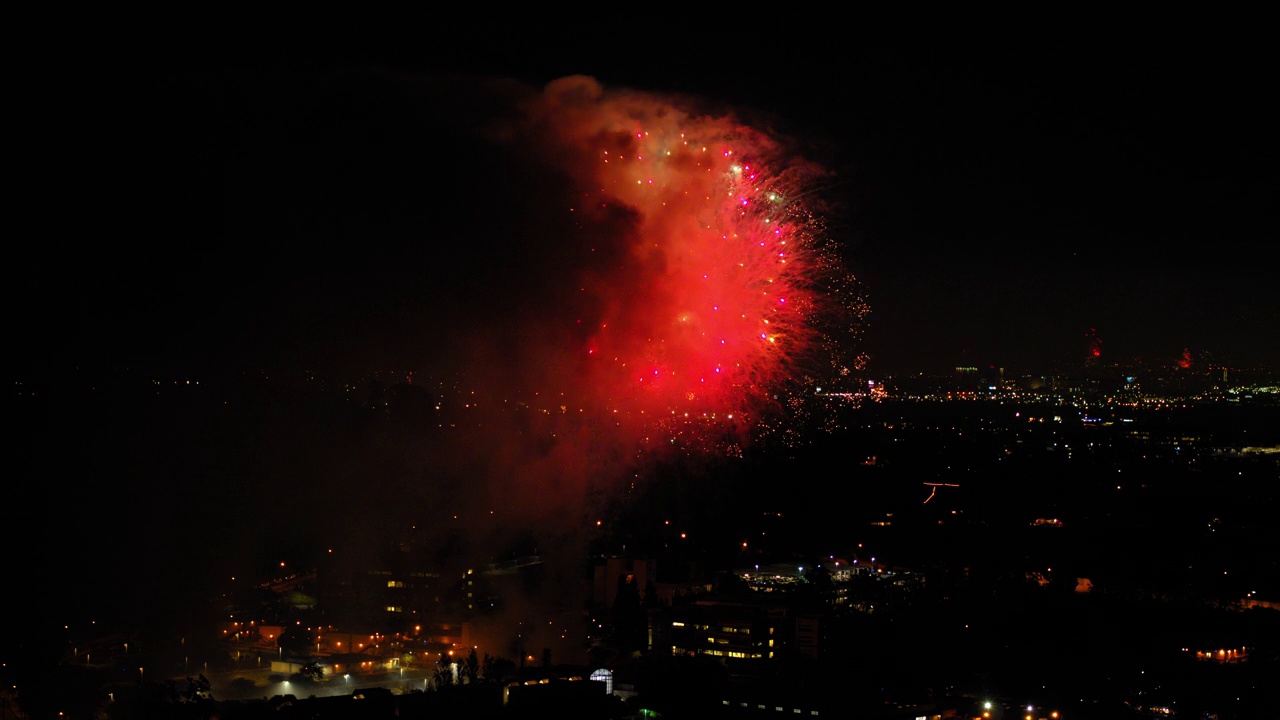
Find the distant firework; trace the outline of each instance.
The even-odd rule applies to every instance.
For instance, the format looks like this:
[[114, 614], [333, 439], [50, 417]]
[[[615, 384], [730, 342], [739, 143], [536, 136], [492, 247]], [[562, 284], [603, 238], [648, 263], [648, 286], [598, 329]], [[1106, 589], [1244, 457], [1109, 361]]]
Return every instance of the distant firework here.
[[1090, 328], [1086, 335], [1086, 363], [1090, 363], [1094, 362], [1100, 358], [1102, 354], [1102, 342], [1097, 333], [1096, 329]]
[[810, 196], [824, 173], [816, 166], [790, 155], [778, 141], [726, 117], [695, 116], [667, 101], [636, 93], [608, 95], [589, 78], [575, 77], [552, 83], [545, 96], [543, 127], [551, 129], [554, 161], [568, 176], [578, 197], [565, 211], [573, 216], [579, 252], [608, 259], [603, 263], [583, 257], [575, 281], [580, 299], [570, 336], [578, 338], [573, 385], [568, 394], [616, 427], [634, 429], [650, 438], [690, 446], [732, 446], [785, 420], [820, 383], [835, 383], [860, 365], [860, 358], [842, 350], [857, 333], [866, 310]]

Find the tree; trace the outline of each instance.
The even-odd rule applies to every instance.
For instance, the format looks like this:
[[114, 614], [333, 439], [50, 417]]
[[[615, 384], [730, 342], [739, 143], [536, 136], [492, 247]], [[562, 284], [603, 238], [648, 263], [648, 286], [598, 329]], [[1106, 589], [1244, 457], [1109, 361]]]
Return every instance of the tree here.
[[199, 674], [197, 678], [187, 677], [185, 686], [180, 693], [181, 701], [186, 703], [209, 702], [213, 700], [211, 692], [211, 683], [205, 675]]
[[464, 666], [467, 682], [473, 684], [478, 682], [479, 672], [479, 661], [474, 646], [469, 653]]
[[611, 613], [611, 622], [613, 633], [612, 643], [623, 653], [640, 651], [644, 649], [647, 632], [647, 613], [642, 605], [638, 585], [633, 575], [620, 575], [618, 579], [618, 587]]
[[483, 663], [484, 678], [486, 682], [495, 683], [499, 683], [516, 672], [516, 664], [507, 658], [496, 657], [485, 653]]
[[805, 569], [803, 576], [803, 581], [797, 593], [798, 598], [804, 602], [814, 606], [826, 606], [831, 600], [835, 592], [835, 586], [829, 570], [821, 565], [815, 565]]
[[322, 667], [317, 662], [309, 662], [301, 666], [298, 674], [305, 679], [314, 682], [320, 682], [323, 678], [324, 672]]
[[433, 674], [435, 688], [440, 689], [455, 685], [455, 680], [451, 658], [445, 654], [441, 653], [435, 667]]
[[646, 582], [643, 599], [643, 606], [647, 609], [656, 609], [663, 606], [657, 590], [656, 585], [652, 579]]
[[293, 657], [310, 657], [315, 641], [311, 631], [299, 625], [285, 627], [276, 642], [286, 655]]

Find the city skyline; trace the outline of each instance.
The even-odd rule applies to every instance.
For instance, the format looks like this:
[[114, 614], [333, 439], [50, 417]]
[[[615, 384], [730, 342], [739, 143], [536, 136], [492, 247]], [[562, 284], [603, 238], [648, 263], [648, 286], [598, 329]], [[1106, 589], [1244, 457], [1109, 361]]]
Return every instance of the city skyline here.
[[[623, 659], [605, 660], [617, 638], [597, 634], [584, 620], [605, 618], [599, 567], [638, 560], [663, 594], [647, 658], [661, 662], [666, 644], [713, 658], [718, 648], [674, 633], [695, 599], [739, 604], [722, 584], [725, 573], [780, 563], [823, 566], [858, 560], [909, 584], [836, 583], [847, 604], [818, 612], [822, 635], [808, 635], [804, 669], [834, 673], [905, 700], [982, 693], [994, 698], [1043, 697], [1076, 715], [1090, 707], [1126, 718], [1115, 695], [1155, 705], [1200, 702], [1241, 711], [1275, 704], [1260, 678], [1274, 665], [1275, 539], [1271, 529], [1277, 443], [1275, 396], [1207, 382], [1208, 393], [1146, 395], [1073, 379], [1069, 387], [975, 392], [963, 377], [947, 387], [870, 398], [835, 415], [841, 425], [804, 434], [802, 444], [766, 443], [738, 458], [679, 453], [655, 462], [623, 487], [604, 476], [598, 516], [551, 518], [505, 506], [501, 496], [535, 502], [538, 493], [570, 491], [542, 483], [525, 495], [517, 478], [436, 465], [469, 456], [441, 449], [493, 432], [496, 414], [471, 410], [471, 393], [387, 385], [385, 395], [259, 377], [235, 386], [137, 383], [59, 389], [24, 406], [45, 412], [43, 430], [23, 443], [24, 477], [65, 480], [58, 486], [16, 491], [17, 506], [32, 510], [6, 523], [9, 568], [21, 579], [18, 615], [27, 620], [11, 637], [7, 664], [21, 688], [48, 687], [27, 673], [44, 666], [53, 678], [122, 676], [116, 697], [145, 677], [162, 684], [188, 662], [206, 668], [219, 701], [286, 693], [342, 696], [350, 685], [416, 686], [444, 637], [510, 660], [523, 635], [531, 674], [546, 670], [545, 652], [572, 669], [590, 643], [590, 667], [625, 668]], [[347, 661], [332, 641], [380, 634], [410, 655], [408, 675], [370, 669], [313, 686], [293, 676], [312, 652], [271, 637], [296, 618], [326, 638], [315, 650], [331, 674]], [[746, 679], [790, 664], [761, 655], [731, 672]], [[263, 632], [235, 645], [219, 642], [219, 632], [251, 622]], [[543, 412], [506, 407], [535, 436]], [[849, 702], [775, 690], [781, 703]], [[41, 432], [93, 429], [71, 445]], [[1217, 646], [1233, 648], [1227, 670], [1204, 655]], [[378, 592], [404, 596], [402, 618]], [[495, 533], [492, 512], [514, 525]], [[543, 507], [562, 512], [572, 504], [561, 498]], [[575, 520], [589, 520], [576, 534], [563, 532]], [[595, 592], [583, 572], [596, 567]]]

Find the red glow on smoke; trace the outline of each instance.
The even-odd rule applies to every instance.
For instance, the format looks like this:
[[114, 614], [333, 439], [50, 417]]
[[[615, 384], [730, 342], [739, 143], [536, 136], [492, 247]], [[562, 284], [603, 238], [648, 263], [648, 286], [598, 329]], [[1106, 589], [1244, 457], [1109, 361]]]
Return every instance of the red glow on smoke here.
[[812, 214], [799, 199], [818, 173], [812, 166], [789, 157], [774, 140], [728, 118], [691, 115], [655, 98], [634, 94], [606, 97], [586, 78], [570, 78], [551, 85], [546, 100], [554, 109], [560, 162], [580, 188], [581, 205], [570, 209], [586, 234], [606, 234], [612, 263], [569, 281], [582, 291], [591, 330], [574, 356], [587, 360], [575, 373], [573, 393], [620, 424], [643, 428], [671, 422], [708, 424], [740, 434], [780, 405], [774, 397], [782, 384], [795, 379], [820, 342], [817, 318], [836, 304], [819, 285], [833, 270]]
[[1091, 328], [1086, 334], [1087, 348], [1087, 359], [1091, 361], [1102, 356], [1102, 342], [1097, 333], [1096, 329]]

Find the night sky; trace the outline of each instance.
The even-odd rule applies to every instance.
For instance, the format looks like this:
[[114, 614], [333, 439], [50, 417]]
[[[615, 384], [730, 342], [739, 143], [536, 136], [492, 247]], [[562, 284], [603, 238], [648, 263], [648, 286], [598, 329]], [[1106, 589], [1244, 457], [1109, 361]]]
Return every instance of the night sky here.
[[[15, 204], [39, 215], [9, 249], [10, 338], [24, 423], [6, 542], [32, 578], [52, 578], [48, 552], [80, 557], [105, 589], [125, 566], [161, 588], [156, 566], [198, 574], [281, 542], [291, 529], [357, 530], [387, 521], [385, 500], [442, 513], [464, 482], [519, 476], [530, 488], [507, 495], [484, 485], [509, 510], [536, 497], [576, 496], [576, 484], [648, 438], [630, 432], [616, 444], [590, 444], [588, 425], [567, 424], [553, 446], [494, 448], [478, 437], [450, 441], [344, 434], [344, 425], [288, 403], [263, 413], [174, 415], [133, 404], [122, 376], [201, 380], [213, 386], [248, 375], [361, 382], [375, 373], [449, 377], [463, 371], [495, 393], [564, 387], [575, 379], [560, 361], [583, 340], [560, 323], [578, 311], [577, 281], [594, 277], [598, 295], [623, 308], [664, 294], [631, 295], [633, 275], [611, 273], [609, 241], [634, 229], [635, 213], [596, 216], [584, 240], [565, 219], [565, 191], [577, 185], [571, 147], [529, 146], [528, 107], [563, 77], [592, 77], [605, 94], [637, 92], [655, 107], [690, 107], [785, 140], [788, 155], [824, 169], [812, 188], [825, 232], [866, 306], [848, 336], [868, 377], [996, 364], [1016, 374], [1080, 368], [1092, 332], [1108, 360], [1169, 367], [1188, 351], [1202, 364], [1275, 367], [1280, 360], [1280, 304], [1275, 293], [1276, 112], [1270, 48], [1247, 42], [1192, 43], [1124, 37], [1072, 40], [887, 39], [872, 28], [823, 30], [774, 26], [781, 39], [706, 29], [647, 34], [533, 25], [468, 31], [445, 25], [394, 33], [122, 34], [49, 53], [22, 120], [34, 143]], [[122, 395], [90, 399], [83, 388], [109, 386]], [[580, 252], [592, 241], [605, 257], [586, 262]], [[767, 380], [786, 373], [772, 364], [755, 369]]]
[[[870, 309], [861, 341], [871, 374], [943, 372], [962, 364], [999, 365], [1015, 373], [1077, 368], [1093, 330], [1109, 361], [1167, 365], [1188, 350], [1206, 362], [1231, 366], [1274, 365], [1280, 355], [1280, 303], [1274, 298], [1276, 147], [1270, 50], [1243, 38], [1161, 39], [1122, 35], [1072, 38], [923, 37], [844, 28], [825, 30], [795, 20], [772, 37], [745, 38], [735, 31], [670, 31], [659, 44], [640, 32], [589, 32], [546, 25], [307, 35], [299, 31], [123, 37], [48, 60], [59, 79], [42, 87], [31, 128], [45, 138], [22, 196], [51, 204], [30, 242], [18, 243], [16, 336], [33, 371], [55, 364], [162, 363], [175, 369], [291, 365], [348, 372], [428, 366], [442, 334], [476, 322], [508, 322], [512, 279], [548, 269], [559, 241], [537, 205], [549, 179], [519, 172], [502, 150], [478, 141], [477, 128], [511, 111], [512, 83], [536, 93], [552, 80], [581, 73], [611, 88], [696, 96], [763, 129], [792, 137], [798, 152], [832, 173], [822, 184], [829, 233], [844, 249]], [[544, 288], [520, 279], [522, 292], [537, 296]]]

